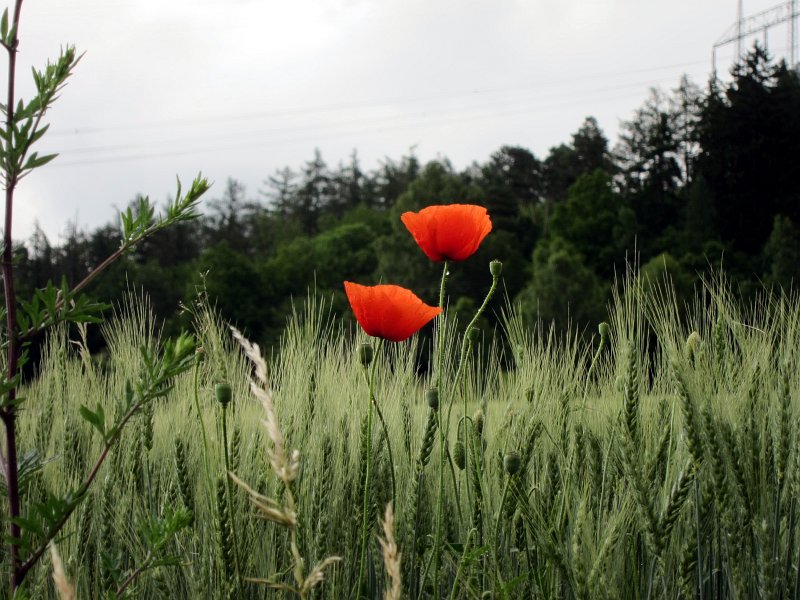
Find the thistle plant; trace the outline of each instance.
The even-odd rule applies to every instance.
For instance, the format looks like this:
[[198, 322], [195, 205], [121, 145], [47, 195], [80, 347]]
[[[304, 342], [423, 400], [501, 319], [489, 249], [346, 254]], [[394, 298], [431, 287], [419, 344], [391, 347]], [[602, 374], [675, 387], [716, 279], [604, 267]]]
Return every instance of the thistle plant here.
[[49, 283], [29, 300], [19, 299], [16, 295], [12, 233], [15, 192], [21, 180], [56, 158], [56, 154], [40, 155], [34, 148], [47, 132], [49, 125], [42, 122], [82, 57], [72, 45], [64, 47], [57, 59], [40, 70], [33, 68], [35, 94], [27, 101], [16, 97], [20, 22], [23, 0], [16, 0], [11, 11], [7, 7], [0, 16], [0, 45], [8, 52], [7, 101], [0, 106], [4, 119], [0, 127], [0, 162], [5, 194], [2, 270], [5, 306], [0, 315], [5, 323], [0, 338], [5, 355], [4, 372], [0, 381], [0, 415], [5, 431], [5, 448], [1, 457], [8, 501], [8, 569], [11, 590], [18, 590], [29, 572], [62, 529], [70, 516], [85, 497], [110, 451], [118, 441], [122, 430], [135, 414], [150, 403], [166, 394], [174, 377], [191, 367], [194, 344], [192, 338], [184, 335], [160, 348], [151, 347], [140, 350], [145, 373], [138, 380], [130, 382], [124, 397], [122, 415], [114, 422], [107, 422], [102, 404], [92, 408], [81, 406], [80, 415], [102, 436], [102, 448], [89, 471], [75, 489], [63, 495], [47, 494], [44, 500], [24, 506], [21, 491], [42, 466], [41, 461], [22, 461], [18, 454], [17, 416], [26, 401], [17, 394], [22, 378], [21, 372], [28, 358], [27, 349], [33, 338], [60, 323], [98, 323], [107, 305], [91, 300], [80, 293], [107, 268], [145, 239], [172, 224], [195, 218], [198, 200], [210, 185], [199, 175], [184, 193], [179, 182], [175, 198], [163, 215], [158, 215], [148, 198], [140, 198], [136, 205], [121, 214], [122, 240], [119, 248], [98, 265], [82, 280], [71, 284], [65, 278], [57, 285]]

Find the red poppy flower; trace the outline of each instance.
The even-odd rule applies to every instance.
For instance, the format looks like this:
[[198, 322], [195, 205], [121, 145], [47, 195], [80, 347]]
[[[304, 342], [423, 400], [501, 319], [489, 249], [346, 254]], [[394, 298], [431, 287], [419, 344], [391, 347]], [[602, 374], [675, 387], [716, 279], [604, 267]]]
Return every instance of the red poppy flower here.
[[452, 204], [425, 207], [419, 213], [407, 212], [400, 217], [402, 221], [429, 259], [433, 261], [463, 261], [472, 255], [492, 228], [492, 223], [484, 207], [473, 205]]
[[441, 312], [441, 308], [427, 305], [410, 290], [396, 285], [387, 285], [365, 286], [346, 281], [344, 285], [347, 296], [357, 321], [368, 335], [398, 342], [407, 339]]

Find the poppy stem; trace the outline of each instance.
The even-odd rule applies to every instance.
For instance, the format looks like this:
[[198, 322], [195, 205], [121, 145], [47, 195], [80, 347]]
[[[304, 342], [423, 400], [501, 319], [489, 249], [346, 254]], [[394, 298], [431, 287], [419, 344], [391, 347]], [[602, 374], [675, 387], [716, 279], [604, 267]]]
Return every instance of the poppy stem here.
[[[443, 508], [445, 441], [447, 433], [441, 422], [442, 413], [441, 406], [437, 414], [439, 429], [439, 435], [440, 445], [438, 495], [437, 499], [433, 555], [434, 563], [433, 567], [434, 585], [434, 600], [439, 600], [440, 596], [439, 576], [440, 564]], [[446, 322], [445, 305], [445, 292], [448, 273], [448, 261], [445, 259], [441, 279], [439, 305], [442, 311], [439, 316], [439, 323], [438, 362], [436, 370], [437, 376], [437, 389], [443, 398], [442, 389]]]
[[362, 511], [362, 538], [358, 577], [355, 598], [360, 598], [362, 594], [362, 584], [366, 559], [366, 550], [368, 533], [369, 499], [369, 494], [371, 474], [372, 451], [372, 409], [374, 402], [374, 383], [376, 367], [379, 358], [383, 340], [379, 339], [375, 357], [371, 366], [369, 382], [369, 396], [366, 437], [367, 439], [365, 476]]
[[438, 356], [436, 368], [437, 382], [436, 386], [439, 392], [442, 393], [442, 372], [444, 360], [445, 318], [445, 295], [446, 283], [448, 275], [448, 261], [445, 260], [440, 284], [439, 307], [442, 311], [439, 316], [439, 325]]
[[[467, 357], [470, 353], [472, 346], [470, 338], [470, 332], [484, 312], [495, 292], [499, 281], [499, 274], [492, 273], [493, 280], [489, 290], [482, 304], [472, 319], [467, 326], [464, 332], [458, 366], [454, 379], [454, 385], [452, 389], [452, 393], [448, 403], [448, 410], [447, 421], [449, 426], [450, 418], [450, 412], [452, 408], [456, 387], [465, 367]], [[467, 418], [467, 403], [465, 394], [464, 401], [464, 417]]]
[[193, 395], [196, 412], [202, 435], [203, 451], [203, 459], [205, 475], [206, 485], [209, 494], [212, 489], [211, 484], [210, 471], [208, 455], [208, 445], [207, 436], [199, 401], [199, 374], [201, 361], [198, 354], [195, 362], [193, 388]]
[[378, 418], [381, 424], [386, 441], [390, 466], [391, 481], [392, 487], [392, 506], [396, 506], [396, 490], [395, 469], [392, 448], [387, 425], [379, 405], [376, 398], [373, 397], [373, 401]]

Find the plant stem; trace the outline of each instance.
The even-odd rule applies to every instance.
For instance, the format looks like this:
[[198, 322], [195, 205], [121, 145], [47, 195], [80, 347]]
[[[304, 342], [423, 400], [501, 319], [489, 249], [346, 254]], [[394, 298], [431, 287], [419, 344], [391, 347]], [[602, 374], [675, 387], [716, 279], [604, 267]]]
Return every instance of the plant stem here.
[[472, 541], [473, 533], [477, 533], [476, 528], [471, 528], [468, 532], [467, 538], [465, 542], [461, 560], [459, 562], [450, 596], [450, 600], [455, 600], [459, 580], [462, 573], [470, 545]]
[[382, 426], [382, 427], [386, 441], [390, 466], [390, 470], [392, 489], [392, 506], [396, 506], [396, 488], [395, 469], [392, 448], [388, 430], [384, 417], [376, 399], [374, 399], [374, 403], [377, 415]]
[[239, 556], [238, 539], [234, 520], [232, 489], [230, 477], [227, 475], [230, 473], [228, 443], [227, 426], [227, 404], [222, 404], [222, 423], [223, 437], [225, 476], [226, 485], [228, 509], [231, 521], [231, 535], [233, 542], [234, 564], [236, 572], [238, 590], [241, 598], [243, 587]]
[[376, 367], [379, 358], [383, 340], [381, 339], [378, 344], [374, 359], [371, 366], [369, 382], [369, 397], [367, 421], [367, 430], [366, 435], [367, 441], [365, 478], [362, 509], [363, 513], [362, 518], [362, 536], [358, 578], [356, 588], [356, 598], [360, 597], [366, 558], [366, 552], [367, 540], [369, 495], [371, 472], [371, 463], [372, 455], [371, 451], [372, 443], [372, 409], [374, 402], [374, 382]]
[[440, 445], [438, 494], [436, 508], [435, 531], [433, 552], [434, 566], [434, 596], [436, 600], [440, 598], [439, 577], [443, 510], [444, 478], [444, 468], [445, 448], [447, 431], [442, 426], [442, 408], [441, 403], [443, 398], [442, 389], [446, 320], [446, 315], [444, 310], [446, 282], [448, 274], [448, 262], [444, 261], [440, 290], [439, 306], [442, 310], [439, 317], [439, 340], [437, 372], [437, 391], [439, 395], [440, 406], [437, 412]]
[[437, 382], [436, 387], [441, 394], [442, 380], [442, 373], [444, 358], [444, 344], [446, 324], [445, 313], [445, 297], [446, 283], [448, 275], [448, 262], [445, 260], [440, 284], [439, 307], [442, 311], [439, 317], [439, 344], [436, 370]]
[[582, 402], [582, 408], [585, 408], [590, 380], [596, 363], [600, 356], [605, 346], [606, 342], [605, 338], [601, 336], [599, 344], [597, 349], [593, 357], [589, 367], [587, 371]]
[[[12, 230], [14, 193], [18, 178], [16, 166], [10, 159], [6, 161], [5, 182], [5, 213], [2, 267], [6, 314], [6, 333], [8, 342], [6, 378], [10, 380], [17, 375], [19, 355], [19, 341], [17, 337], [16, 297], [14, 281]], [[4, 474], [6, 478], [9, 514], [9, 533], [12, 540], [20, 538], [20, 527], [13, 521], [20, 516], [20, 507], [16, 437], [16, 388], [8, 390], [5, 406], [0, 413], [5, 429], [6, 445]], [[6, 153], [11, 154], [13, 147], [16, 59], [18, 40], [18, 27], [22, 4], [22, 0], [16, 0], [13, 17], [13, 26], [14, 35], [10, 45], [5, 45], [8, 52], [8, 66], [6, 114]], [[20, 567], [19, 547], [12, 541], [10, 545], [10, 557], [11, 589], [16, 590], [22, 582], [24, 574]]]
[[[393, 453], [387, 425], [382, 412], [376, 398], [374, 398], [374, 404], [386, 441], [390, 464], [390, 471], [392, 486], [392, 505], [396, 507], [396, 488], [395, 465], [393, 458]], [[365, 368], [364, 372], [365, 382], [369, 387], [369, 376]]]
[[494, 534], [494, 538], [492, 541], [492, 549], [494, 556], [495, 570], [499, 579], [502, 581], [500, 574], [499, 554], [500, 544], [499, 533], [500, 535], [500, 525], [512, 477], [507, 475], [504, 488], [495, 523]]
[[152, 555], [149, 550], [143, 562], [143, 564], [133, 571], [117, 589], [115, 593], [115, 597], [121, 597], [124, 592], [145, 570], [149, 568]]
[[206, 485], [210, 498], [212, 488], [211, 484], [209, 460], [208, 459], [208, 444], [206, 431], [200, 408], [199, 397], [199, 377], [200, 361], [196, 360], [194, 372], [193, 390], [194, 400], [198, 420], [201, 430], [203, 446], [203, 451]]

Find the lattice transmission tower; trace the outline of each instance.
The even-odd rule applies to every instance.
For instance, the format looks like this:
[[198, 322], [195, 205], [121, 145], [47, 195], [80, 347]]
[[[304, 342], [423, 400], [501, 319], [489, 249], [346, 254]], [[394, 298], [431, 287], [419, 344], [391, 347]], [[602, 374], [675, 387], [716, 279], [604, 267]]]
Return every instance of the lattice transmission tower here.
[[717, 49], [721, 47], [732, 43], [736, 43], [736, 61], [740, 60], [742, 56], [742, 41], [750, 36], [759, 35], [763, 36], [763, 44], [766, 50], [768, 43], [768, 33], [770, 29], [784, 23], [788, 23], [788, 48], [787, 59], [791, 68], [798, 68], [797, 37], [797, 20], [800, 15], [800, 2], [796, 0], [788, 0], [782, 4], [747, 17], [743, 16], [743, 0], [738, 0], [737, 13], [737, 20], [725, 32], [713, 46], [712, 53], [712, 68], [716, 78]]

